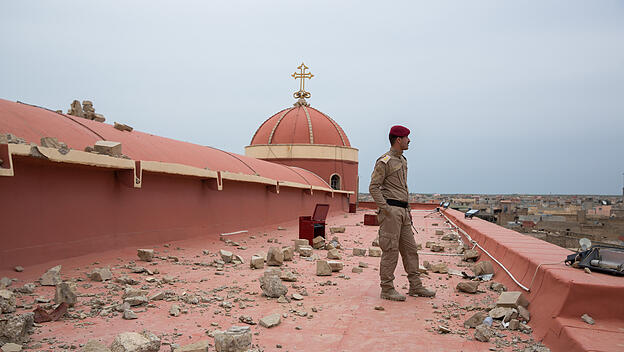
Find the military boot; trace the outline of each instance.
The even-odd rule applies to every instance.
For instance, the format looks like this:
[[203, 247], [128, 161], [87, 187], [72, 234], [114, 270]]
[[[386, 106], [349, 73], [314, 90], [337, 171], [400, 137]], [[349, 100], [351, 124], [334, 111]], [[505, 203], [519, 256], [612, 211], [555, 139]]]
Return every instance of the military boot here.
[[407, 297], [403, 295], [398, 292], [393, 288], [391, 289], [382, 289], [380, 296], [380, 298], [395, 301], [405, 301]]
[[412, 288], [409, 289], [408, 294], [410, 296], [414, 296], [414, 297], [418, 296], [425, 297], [434, 297], [436, 293], [435, 291], [431, 290], [428, 289], [421, 285], [421, 286], [416, 287]]

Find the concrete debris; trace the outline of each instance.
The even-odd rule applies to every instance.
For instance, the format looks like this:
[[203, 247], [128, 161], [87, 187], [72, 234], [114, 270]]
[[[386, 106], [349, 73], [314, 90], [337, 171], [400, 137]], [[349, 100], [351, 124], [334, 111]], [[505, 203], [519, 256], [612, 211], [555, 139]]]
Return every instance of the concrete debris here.
[[527, 308], [526, 308], [522, 306], [517, 306], [519, 317], [522, 321], [527, 322], [531, 321], [530, 320], [530, 313]]
[[363, 269], [359, 267], [353, 267], [352, 270], [353, 273], [362, 273], [363, 271]]
[[333, 259], [340, 260], [341, 258], [341, 256], [338, 250], [336, 249], [332, 249], [327, 252], [327, 258], [329, 259]]
[[356, 256], [366, 256], [366, 249], [360, 248], [353, 248], [353, 255]]
[[366, 268], [370, 267], [368, 265], [368, 263], [364, 262], [359, 262], [358, 267], [362, 268]]
[[23, 272], [24, 270], [25, 269], [21, 266], [15, 266], [14, 269], [16, 272]]
[[495, 282], [491, 282], [490, 287], [491, 290], [495, 291], [500, 293], [506, 291], [507, 289], [505, 285], [501, 283]]
[[94, 145], [94, 151], [99, 154], [111, 156], [116, 157], [122, 157], [122, 144], [119, 142], [109, 141], [105, 141], [99, 140]]
[[84, 118], [85, 117], [84, 112], [80, 103], [78, 100], [74, 100], [71, 104], [67, 114], [70, 115]]
[[273, 298], [278, 298], [286, 295], [288, 291], [287, 287], [283, 285], [278, 273], [271, 271], [267, 270], [264, 274], [259, 280], [260, 282], [260, 286], [265, 296]]
[[506, 307], [497, 307], [495, 308], [490, 310], [488, 314], [491, 318], [496, 319], [503, 319], [507, 314], [511, 314], [512, 310], [512, 308]]
[[233, 253], [229, 251], [223, 249], [219, 251], [219, 253], [224, 263], [231, 263], [233, 257]]
[[245, 262], [242, 256], [238, 255], [239, 254], [234, 254], [232, 259], [232, 263], [239, 264], [244, 264]]
[[306, 246], [306, 247], [310, 245], [309, 241], [305, 239], [297, 239], [293, 240], [295, 247], [295, 252], [299, 252], [299, 250], [302, 246]]
[[311, 257], [313, 253], [313, 248], [310, 246], [301, 246], [299, 249], [300, 256], [305, 257]]
[[488, 315], [489, 314], [483, 311], [479, 311], [466, 320], [463, 324], [465, 328], [474, 328], [479, 325], [482, 324], [483, 321]]
[[329, 264], [326, 260], [318, 260], [316, 263], [316, 275], [319, 276], [331, 276], [332, 270]]
[[51, 268], [45, 273], [41, 276], [40, 280], [40, 284], [43, 286], [55, 286], [61, 282], [60, 272], [62, 267], [63, 266], [59, 265], [52, 268]]
[[283, 281], [292, 282], [296, 282], [297, 280], [297, 278], [293, 272], [289, 270], [283, 270], [280, 275], [280, 279]]
[[291, 294], [293, 295], [291, 296], [293, 300], [300, 301], [304, 299], [305, 298], [301, 295], [297, 293], [293, 293], [295, 294]]
[[431, 252], [443, 252], [445, 251], [445, 247], [443, 245], [437, 244], [433, 243], [435, 244], [431, 244], [430, 247]]
[[114, 128], [118, 130], [123, 131], [132, 132], [133, 130], [134, 129], [130, 126], [125, 124], [117, 123], [119, 122], [114, 122]]
[[54, 300], [58, 304], [63, 303], [67, 303], [72, 308], [77, 302], [77, 295], [74, 288], [69, 282], [62, 282], [55, 286], [56, 288]]
[[88, 274], [88, 276], [91, 280], [100, 282], [102, 281], [111, 280], [112, 278], [112, 272], [107, 268], [97, 268], [92, 271], [92, 272]]
[[4, 135], [0, 134], [0, 143], [3, 144], [28, 144], [28, 142], [24, 139], [20, 137], [18, 137], [10, 133], [8, 133]]
[[472, 270], [475, 276], [494, 274], [494, 269], [491, 261], [480, 261], [472, 267]]
[[451, 333], [452, 331], [451, 329], [446, 326], [440, 325], [439, 324], [437, 331], [442, 334]]
[[146, 296], [147, 292], [140, 289], [135, 288], [131, 287], [125, 287], [124, 290], [124, 294], [123, 292], [122, 299], [124, 299], [134, 297], [142, 296]]
[[457, 240], [457, 236], [454, 234], [450, 233], [441, 237], [441, 240], [446, 241], [453, 241]]
[[503, 322], [509, 323], [512, 319], [516, 319], [518, 317], [518, 313], [517, 309], [513, 309], [512, 307], [511, 311], [508, 311], [503, 318]]
[[284, 263], [284, 258], [283, 253], [281, 249], [277, 247], [271, 247], [268, 252], [267, 255], [267, 260], [266, 264], [269, 266], [280, 266]]
[[516, 308], [519, 306], [527, 307], [529, 304], [528, 300], [524, 296], [521, 292], [517, 291], [512, 291], [508, 292], [502, 292], [495, 304], [499, 307], [507, 307]]
[[288, 299], [288, 298], [284, 296], [280, 296], [277, 301], [279, 303], [290, 303], [290, 299]]
[[330, 231], [332, 234], [337, 233], [345, 233], [346, 228], [343, 226], [341, 227], [330, 227]]
[[137, 306], [149, 303], [149, 301], [146, 296], [131, 296], [133, 297], [128, 297], [124, 299], [124, 303], [128, 303], [131, 306]]
[[294, 257], [294, 251], [292, 246], [286, 246], [282, 248], [283, 260], [286, 261], [292, 261]]
[[382, 253], [382, 250], [378, 247], [370, 247], [368, 250], [368, 255], [371, 257], [381, 257]]
[[439, 273], [444, 274], [448, 273], [448, 268], [447, 264], [443, 262], [438, 262], [440, 263], [430, 264], [430, 265], [428, 269], [432, 272], [435, 273]]
[[201, 340], [201, 341], [173, 349], [173, 352], [208, 352], [209, 350], [210, 345], [210, 341], [208, 340]]
[[325, 240], [323, 237], [319, 236], [315, 237], [314, 236], [312, 243], [312, 247], [315, 249], [323, 249], [325, 246]]
[[81, 352], [111, 352], [109, 348], [105, 345], [97, 340], [93, 339], [91, 339], [83, 346]]
[[456, 287], [458, 291], [463, 292], [470, 293], [472, 294], [477, 293], [478, 285], [479, 287], [479, 282], [477, 281], [462, 281], [464, 282], [459, 282]]
[[252, 340], [252, 333], [250, 328], [246, 326], [238, 327], [240, 326], [233, 326], [226, 331], [216, 331], [214, 334], [214, 341], [216, 352], [245, 352], [251, 348]]
[[36, 285], [33, 283], [27, 283], [23, 285], [23, 286], [16, 289], [17, 292], [26, 294], [30, 294], [34, 293], [36, 289]]
[[122, 317], [123, 319], [128, 320], [138, 319], [138, 317], [135, 312], [129, 309], [128, 310], [124, 310]]
[[153, 260], [154, 256], [154, 250], [152, 249], [137, 249], [137, 254], [138, 258], [142, 261], [150, 262]]
[[264, 260], [263, 256], [255, 255], [254, 254], [251, 258], [250, 263], [250, 267], [253, 269], [260, 269], [264, 268]]
[[382, 306], [375, 306], [374, 309], [379, 311], [383, 311], [386, 309]]
[[174, 304], [170, 307], [169, 312], [169, 314], [172, 316], [177, 317], [180, 315], [181, 311], [180, 307], [176, 304]]
[[590, 316], [588, 314], [584, 314], [581, 316], [581, 320], [590, 325], [594, 325], [595, 323], [594, 319]]
[[0, 314], [7, 313], [12, 313], [16, 311], [16, 303], [14, 295], [12, 291], [6, 290], [2, 289], [4, 290], [0, 290]]
[[56, 138], [52, 137], [42, 137], [40, 140], [40, 145], [43, 147], [58, 149], [62, 147], [62, 146]]
[[270, 328], [279, 325], [281, 322], [281, 314], [279, 313], [275, 313], [268, 316], [264, 317], [259, 320], [259, 324], [264, 327], [266, 328]]
[[465, 261], [477, 261], [480, 255], [479, 251], [478, 251], [474, 249], [469, 249], [464, 252], [463, 259]]
[[489, 341], [493, 334], [491, 328], [484, 324], [482, 324], [477, 326], [475, 332], [474, 336], [477, 341], [485, 342]]
[[344, 267], [342, 262], [333, 260], [330, 260], [326, 262], [328, 263], [330, 267], [332, 272], [338, 272], [342, 270], [343, 268]]
[[0, 317], [0, 345], [8, 343], [14, 343], [19, 344], [27, 342], [29, 339], [29, 335], [34, 323], [34, 313], [26, 313], [19, 315], [11, 315], [7, 317]]
[[372, 241], [371, 245], [375, 247], [379, 247], [379, 236], [378, 236]]
[[6, 343], [8, 344], [4, 344], [0, 349], [3, 352], [18, 352], [22, 351], [22, 345], [13, 343]]
[[155, 352], [159, 351], [161, 343], [160, 338], [150, 332], [144, 330], [142, 333], [130, 332], [125, 332], [116, 336], [110, 347], [112, 352]]

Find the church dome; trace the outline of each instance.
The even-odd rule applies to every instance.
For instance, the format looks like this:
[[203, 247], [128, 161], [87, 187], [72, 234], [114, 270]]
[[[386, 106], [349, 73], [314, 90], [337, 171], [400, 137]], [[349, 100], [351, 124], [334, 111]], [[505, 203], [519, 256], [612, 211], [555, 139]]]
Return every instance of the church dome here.
[[295, 104], [294, 107], [285, 109], [272, 116], [261, 125], [252, 138], [250, 145], [306, 144], [329, 145], [351, 147], [350, 143], [342, 128], [331, 118], [318, 110], [304, 104]]

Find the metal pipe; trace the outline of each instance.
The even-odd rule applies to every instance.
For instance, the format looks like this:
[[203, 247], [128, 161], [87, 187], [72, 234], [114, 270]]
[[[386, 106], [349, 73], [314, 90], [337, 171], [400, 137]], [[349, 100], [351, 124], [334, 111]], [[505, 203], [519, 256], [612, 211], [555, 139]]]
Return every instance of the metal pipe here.
[[509, 271], [506, 267], [495, 258], [476, 241], [472, 239], [470, 235], [458, 226], [452, 221], [448, 218], [444, 212], [441, 212], [444, 217], [459, 231], [466, 236], [470, 243], [472, 243], [479, 248], [485, 253], [503, 269], [515, 283], [525, 291], [530, 292], [530, 289], [520, 283]]

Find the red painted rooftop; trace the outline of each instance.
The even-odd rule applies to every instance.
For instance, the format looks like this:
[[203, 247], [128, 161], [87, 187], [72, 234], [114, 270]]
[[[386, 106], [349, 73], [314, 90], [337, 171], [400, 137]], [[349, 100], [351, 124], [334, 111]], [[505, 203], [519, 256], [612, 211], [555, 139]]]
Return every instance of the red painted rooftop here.
[[348, 138], [342, 129], [333, 119], [316, 109], [308, 106], [297, 106], [282, 110], [269, 118], [258, 128], [251, 141], [250, 145], [285, 144], [317, 144], [343, 146], [350, 147], [350, 143]]
[[157, 161], [182, 164], [206, 169], [253, 175], [257, 175], [281, 181], [294, 182], [329, 188], [328, 184], [321, 178], [310, 171], [268, 162], [217, 149], [162, 137], [134, 130], [130, 132], [117, 130], [111, 125], [55, 112], [42, 108], [0, 99], [0, 133], [11, 133], [32, 143], [39, 144], [42, 137], [55, 137], [58, 141], [66, 143], [71, 149], [82, 150], [88, 146], [93, 146], [96, 141], [103, 140], [121, 142], [123, 154], [135, 160]]

